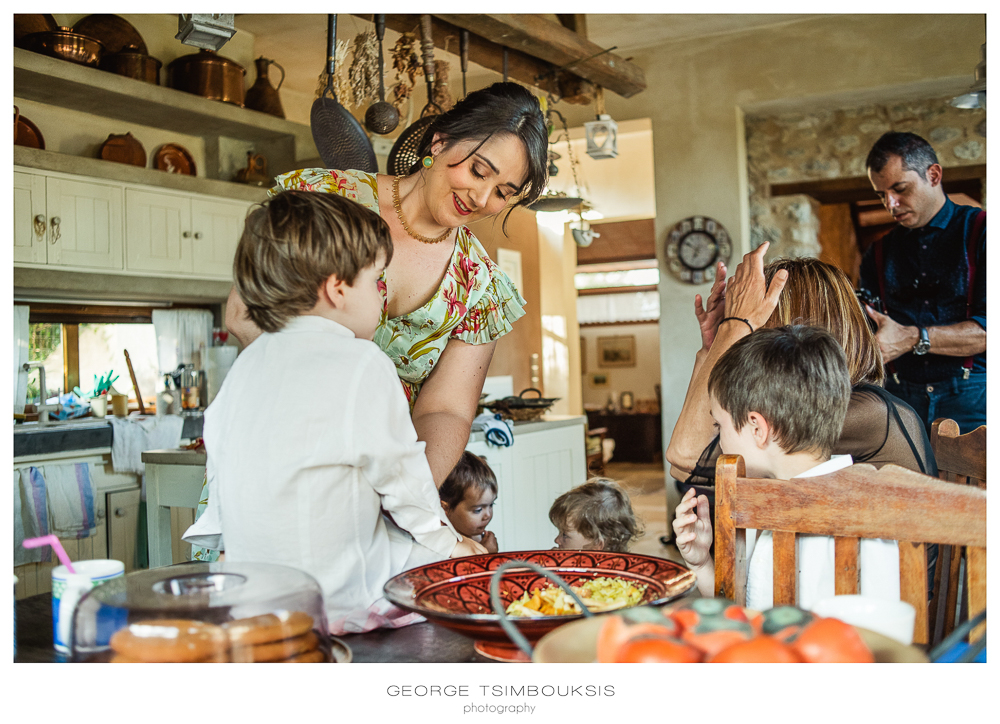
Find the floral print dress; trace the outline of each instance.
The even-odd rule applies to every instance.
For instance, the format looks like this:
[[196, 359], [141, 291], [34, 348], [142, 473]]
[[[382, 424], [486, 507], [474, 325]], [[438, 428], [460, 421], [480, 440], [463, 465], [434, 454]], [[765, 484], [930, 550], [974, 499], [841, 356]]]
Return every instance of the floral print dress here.
[[[387, 289], [384, 276], [378, 282], [383, 301], [382, 318], [373, 338], [394, 363], [412, 412], [420, 387], [433, 370], [448, 342], [453, 338], [474, 345], [489, 343], [512, 331], [512, 323], [524, 315], [525, 301], [506, 274], [491, 260], [480, 242], [466, 227], [460, 227], [452, 256], [440, 287], [426, 304], [411, 313], [390, 319], [387, 312]], [[277, 177], [271, 195], [287, 190], [319, 191], [339, 194], [379, 213], [377, 182], [375, 174], [354, 170], [341, 171], [313, 168], [294, 171]], [[192, 560], [215, 561], [219, 552], [192, 546]], [[200, 516], [205, 507], [208, 493], [207, 482], [195, 516]]]

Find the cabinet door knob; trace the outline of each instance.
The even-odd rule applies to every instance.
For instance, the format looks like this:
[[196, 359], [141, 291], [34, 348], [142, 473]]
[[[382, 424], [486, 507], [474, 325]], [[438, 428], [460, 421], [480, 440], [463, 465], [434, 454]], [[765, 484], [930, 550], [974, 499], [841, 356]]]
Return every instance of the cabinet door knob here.
[[39, 240], [40, 240], [44, 237], [47, 225], [47, 221], [44, 215], [39, 214], [34, 217], [34, 231]]
[[194, 238], [196, 239], [200, 239], [202, 238], [202, 234], [199, 232], [195, 232], [194, 234]]
[[121, 518], [127, 516], [127, 512], [123, 507], [119, 507], [114, 509], [114, 516], [117, 518]]
[[53, 232], [51, 242], [49, 242], [53, 244], [61, 238], [61, 232], [60, 227], [61, 221], [60, 217], [52, 217], [51, 222], [50, 221]]
[[182, 237], [186, 239], [191, 237], [191, 232], [187, 231], [185, 231], [182, 233]]

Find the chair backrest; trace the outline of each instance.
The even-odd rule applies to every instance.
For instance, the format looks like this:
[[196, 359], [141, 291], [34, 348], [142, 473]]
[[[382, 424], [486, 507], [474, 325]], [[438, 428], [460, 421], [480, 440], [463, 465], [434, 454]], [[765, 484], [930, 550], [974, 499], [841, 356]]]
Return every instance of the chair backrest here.
[[974, 484], [981, 488], [986, 489], [986, 426], [984, 425], [964, 435], [959, 435], [959, 425], [952, 419], [940, 418], [932, 424], [930, 440], [937, 462], [940, 478], [947, 481]]
[[983, 559], [981, 580], [969, 583], [981, 588], [985, 608], [986, 492], [975, 487], [954, 485], [889, 464], [880, 470], [862, 463], [824, 476], [786, 480], [746, 478], [743, 458], [725, 454], [718, 459], [716, 474], [715, 558], [715, 593], [745, 605], [748, 562], [746, 556], [746, 529], [770, 530], [773, 535], [774, 606], [796, 604], [796, 534], [825, 535], [835, 538], [835, 594], [858, 594], [859, 580], [858, 556], [861, 538], [881, 538], [899, 541], [900, 598], [916, 608], [914, 643], [928, 642], [926, 543], [969, 545], [970, 558]]
[[[953, 419], [939, 418], [932, 424], [930, 440], [938, 466], [938, 477], [949, 482], [972, 485], [986, 490], [986, 425], [981, 426], [961, 436], [959, 426]], [[930, 641], [935, 644], [950, 633], [958, 622], [967, 618], [965, 608], [980, 609], [985, 607], [985, 600], [976, 600], [977, 590], [970, 586], [965, 589], [968, 593], [968, 601], [959, 601], [960, 582], [962, 578], [962, 550], [942, 546], [939, 551], [934, 577], [934, 596], [929, 605]], [[965, 563], [969, 576], [985, 575], [985, 571], [974, 570], [972, 564], [980, 561], [975, 557], [966, 556]], [[958, 614], [960, 607], [964, 613]]]

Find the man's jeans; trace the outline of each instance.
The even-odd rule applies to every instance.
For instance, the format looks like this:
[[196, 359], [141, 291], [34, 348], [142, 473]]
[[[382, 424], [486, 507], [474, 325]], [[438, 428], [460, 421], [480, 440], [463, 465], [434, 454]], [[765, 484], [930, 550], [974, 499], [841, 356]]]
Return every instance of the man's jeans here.
[[902, 380], [897, 384], [890, 373], [886, 380], [885, 389], [908, 403], [924, 421], [929, 436], [933, 420], [941, 418], [951, 418], [959, 424], [961, 434], [965, 434], [986, 423], [986, 373], [972, 373], [967, 381], [961, 375], [948, 380], [926, 384], [918, 384]]

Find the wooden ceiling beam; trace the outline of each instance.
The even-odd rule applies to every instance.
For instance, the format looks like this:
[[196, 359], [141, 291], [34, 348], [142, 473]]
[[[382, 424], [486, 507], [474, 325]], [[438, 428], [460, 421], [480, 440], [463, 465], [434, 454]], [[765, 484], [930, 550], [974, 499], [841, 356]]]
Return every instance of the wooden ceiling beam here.
[[[551, 90], [568, 102], [589, 103], [593, 95], [585, 91], [591, 82], [627, 98], [646, 89], [644, 70], [611, 52], [591, 57], [604, 49], [575, 32], [546, 17], [538, 15], [490, 15], [448, 14], [434, 16], [433, 37], [435, 46], [455, 54], [459, 53], [459, 29], [470, 31], [469, 61], [499, 73], [503, 73], [503, 48], [508, 48], [508, 78], [545, 90]], [[419, 15], [389, 14], [386, 18], [386, 26], [395, 31], [419, 34]], [[557, 72], [559, 87], [552, 90], [551, 77], [557, 69], [571, 63], [575, 63], [569, 70]]]
[[[802, 194], [810, 196], [823, 204], [842, 203], [864, 200], [877, 200], [870, 181], [867, 176], [860, 176], [787, 183], [771, 183], [769, 192], [772, 197]], [[966, 193], [979, 200], [982, 192], [977, 192], [981, 180], [986, 178], [986, 164], [971, 165], [944, 168], [944, 189], [946, 193]]]

